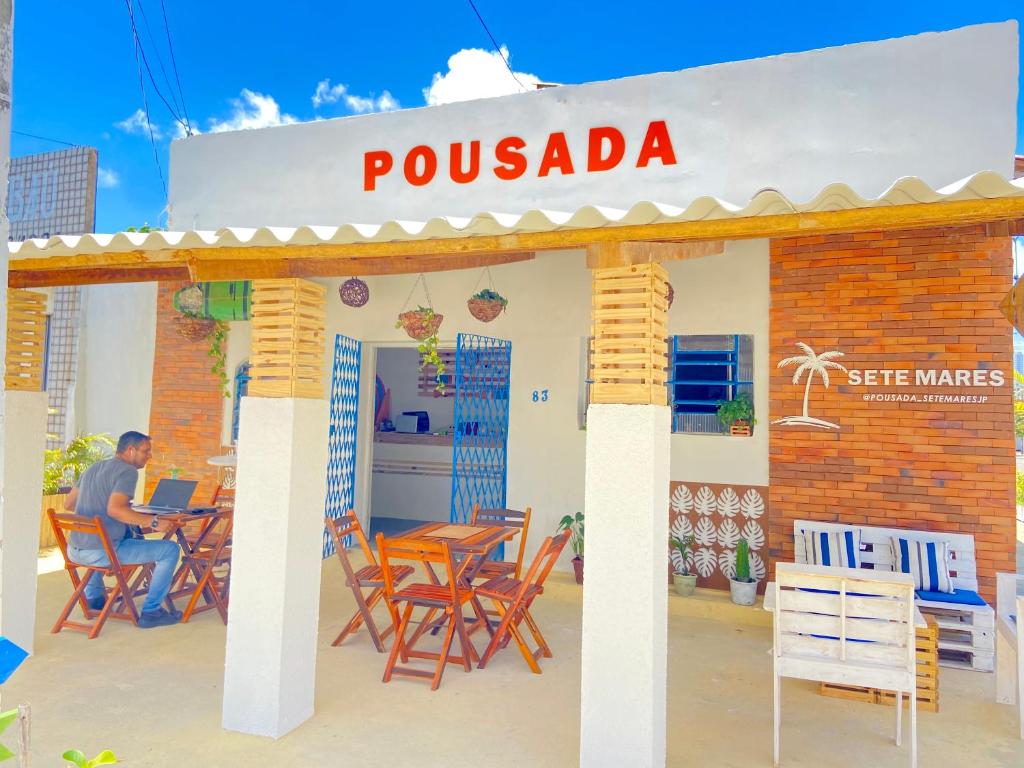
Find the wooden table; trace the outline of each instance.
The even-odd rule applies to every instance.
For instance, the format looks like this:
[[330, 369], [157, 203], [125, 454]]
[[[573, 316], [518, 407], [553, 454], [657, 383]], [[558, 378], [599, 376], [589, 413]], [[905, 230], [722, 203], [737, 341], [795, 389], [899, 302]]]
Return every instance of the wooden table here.
[[[455, 574], [467, 587], [471, 587], [474, 578], [488, 556], [498, 544], [510, 540], [522, 532], [520, 528], [484, 524], [472, 525], [441, 522], [431, 522], [405, 532], [392, 538], [429, 541], [447, 541], [453, 556], [462, 559]], [[469, 629], [470, 635], [484, 625], [490, 634], [494, 632], [488, 616], [474, 593], [472, 601], [476, 617]], [[428, 630], [435, 634], [447, 618], [442, 616], [430, 624], [419, 628], [412, 638], [410, 644]], [[441, 581], [429, 563], [423, 563], [427, 576], [433, 584], [440, 585]]]

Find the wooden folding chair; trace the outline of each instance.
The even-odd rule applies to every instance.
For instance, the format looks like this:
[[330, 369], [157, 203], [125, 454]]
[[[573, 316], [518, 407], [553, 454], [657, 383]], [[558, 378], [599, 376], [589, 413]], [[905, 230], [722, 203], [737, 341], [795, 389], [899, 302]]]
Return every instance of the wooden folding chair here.
[[210, 506], [233, 508], [235, 499], [235, 488], [224, 488], [223, 485], [218, 485], [211, 498]]
[[[356, 632], [361, 624], [365, 624], [372, 641], [378, 652], [385, 653], [384, 639], [398, 626], [397, 613], [389, 603], [385, 603], [391, 617], [391, 624], [382, 631], [378, 628], [372, 615], [372, 609], [384, 595], [384, 575], [374, 556], [354, 511], [350, 509], [337, 518], [325, 517], [326, 527], [334, 542], [336, 552], [345, 574], [347, 586], [351, 588], [357, 604], [357, 610], [331, 645], [339, 646], [349, 634]], [[354, 569], [344, 545], [344, 539], [348, 536], [353, 536], [362, 552], [367, 564], [358, 570]], [[390, 574], [393, 584], [397, 585], [414, 572], [412, 565], [392, 566]], [[364, 596], [363, 589], [371, 589], [369, 596]]]
[[520, 578], [532, 510], [529, 506], [522, 511], [507, 509], [481, 509], [479, 504], [474, 504], [471, 521], [472, 525], [499, 525], [511, 528], [520, 528], [519, 545], [515, 562], [488, 560], [484, 562], [476, 574], [474, 578], [488, 580], [503, 576], [512, 576], [516, 579]]
[[[431, 690], [437, 690], [447, 663], [461, 663], [466, 673], [472, 670], [471, 660], [478, 658], [470, 640], [463, 616], [462, 606], [474, 598], [473, 590], [458, 577], [448, 540], [428, 541], [416, 539], [386, 539], [381, 532], [377, 534], [377, 548], [384, 576], [385, 596], [393, 611], [397, 612], [400, 604], [405, 604], [385, 670], [383, 682], [388, 683], [394, 674], [431, 680]], [[425, 607], [427, 611], [420, 621], [422, 626], [428, 626], [439, 611], [444, 611], [447, 628], [439, 654], [417, 650], [404, 639], [415, 607]], [[391, 564], [394, 560], [414, 561], [443, 566], [447, 577], [447, 584], [415, 583], [396, 590], [397, 585], [392, 577]], [[400, 657], [404, 664], [411, 658], [436, 660], [434, 672], [396, 665]], [[458, 632], [461, 649], [461, 656], [451, 656], [452, 639]]]
[[[172, 589], [172, 593], [184, 589], [190, 573], [195, 579], [196, 583], [182, 616], [181, 623], [187, 623], [193, 614], [215, 608], [221, 616], [223, 622], [227, 624], [227, 605], [230, 570], [222, 575], [216, 573], [215, 568], [230, 567], [231, 557], [230, 545], [233, 525], [233, 511], [226, 507], [220, 515], [206, 521], [197, 539], [188, 543], [192, 551], [184, 557], [175, 581], [177, 589]], [[205, 593], [208, 601], [205, 606], [198, 606], [198, 601]]]
[[[537, 661], [541, 656], [549, 658], [553, 655], [529, 610], [536, 597], [543, 593], [543, 585], [569, 538], [571, 531], [563, 531], [555, 536], [546, 538], [523, 579], [507, 576], [495, 578], [476, 588], [477, 596], [490, 599], [501, 619], [479, 663], [479, 668], [484, 668], [498, 649], [506, 645], [510, 636], [514, 639], [531, 670], [537, 674], [542, 673]], [[537, 646], [536, 650], [531, 650], [520, 630], [520, 625], [525, 622]]]
[[[58, 633], [65, 628], [87, 633], [89, 639], [94, 639], [99, 634], [107, 618], [128, 621], [137, 626], [139, 613], [134, 601], [135, 596], [128, 584], [128, 580], [134, 572], [149, 564], [121, 565], [105, 529], [98, 517], [90, 518], [69, 514], [57, 514], [54, 509], [48, 509], [47, 513], [70, 578], [74, 587], [74, 591], [50, 632]], [[77, 532], [98, 536], [110, 566], [85, 565], [73, 562], [68, 555], [68, 532]], [[84, 595], [89, 580], [95, 572], [114, 579], [114, 587], [107, 592], [103, 608], [97, 612], [90, 609]], [[84, 615], [91, 623], [70, 620], [69, 616], [77, 602], [80, 606]], [[113, 610], [115, 603], [123, 598], [120, 610]]]

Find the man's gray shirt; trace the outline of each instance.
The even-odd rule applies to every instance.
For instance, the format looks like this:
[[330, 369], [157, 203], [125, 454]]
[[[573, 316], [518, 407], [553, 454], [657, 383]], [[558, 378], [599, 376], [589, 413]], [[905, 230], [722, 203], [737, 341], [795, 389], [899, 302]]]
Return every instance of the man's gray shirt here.
[[[75, 510], [75, 514], [86, 517], [99, 517], [114, 547], [126, 536], [127, 528], [125, 523], [115, 520], [108, 515], [107, 509], [111, 494], [116, 492], [126, 494], [130, 499], [134, 494], [138, 477], [138, 469], [119, 458], [115, 457], [97, 462], [84, 472], [76, 485], [78, 492]], [[103, 549], [99, 536], [74, 531], [71, 535], [70, 546], [80, 549]]]

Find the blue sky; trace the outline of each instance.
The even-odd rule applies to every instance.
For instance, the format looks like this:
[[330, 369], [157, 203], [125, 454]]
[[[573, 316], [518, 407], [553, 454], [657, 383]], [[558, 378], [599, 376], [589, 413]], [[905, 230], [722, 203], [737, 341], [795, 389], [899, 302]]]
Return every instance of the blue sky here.
[[[375, 4], [295, 0], [285, 5], [258, 0], [248, 2], [165, 0], [185, 105], [193, 126], [203, 130], [336, 116], [384, 108], [424, 106], [429, 98], [440, 101], [512, 91], [520, 87], [494, 56], [463, 51], [494, 48], [466, 0]], [[860, 2], [856, 4], [672, 3], [548, 2], [475, 0], [498, 44], [506, 47], [519, 79], [572, 84], [954, 28], [975, 23], [1024, 18], [1024, 2]], [[24, 0], [16, 4], [13, 130], [99, 148], [101, 176], [97, 202], [97, 231], [116, 231], [132, 225], [160, 223], [165, 200], [148, 134], [137, 114], [142, 105], [127, 6], [122, 0], [54, 4]], [[159, 0], [135, 0], [136, 22], [159, 87], [170, 98], [155, 52], [173, 81]], [[174, 120], [147, 82], [150, 115], [158, 134], [157, 153], [166, 179], [168, 146], [175, 133]], [[13, 156], [60, 149], [58, 144], [15, 135], [11, 143]], [[1018, 106], [1018, 152], [1024, 151], [1024, 120]]]

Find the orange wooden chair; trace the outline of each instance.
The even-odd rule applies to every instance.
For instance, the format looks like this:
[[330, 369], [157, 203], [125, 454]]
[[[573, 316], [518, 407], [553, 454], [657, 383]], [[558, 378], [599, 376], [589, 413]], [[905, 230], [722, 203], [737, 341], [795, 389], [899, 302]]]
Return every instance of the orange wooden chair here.
[[522, 511], [507, 509], [481, 509], [479, 504], [474, 504], [472, 512], [471, 525], [499, 525], [512, 528], [520, 528], [519, 546], [515, 562], [488, 560], [481, 565], [474, 578], [487, 580], [502, 576], [512, 576], [520, 578], [532, 510], [529, 506]]
[[[498, 649], [505, 646], [510, 636], [514, 639], [529, 667], [536, 674], [542, 673], [537, 661], [541, 657], [551, 658], [552, 654], [529, 610], [537, 596], [543, 593], [543, 585], [569, 538], [571, 531], [564, 531], [555, 536], [546, 538], [523, 579], [507, 576], [495, 578], [475, 588], [478, 596], [490, 599], [501, 619], [479, 663], [479, 668], [484, 668]], [[537, 646], [536, 650], [531, 650], [521, 632], [520, 625], [525, 622]]]
[[[74, 587], [74, 591], [50, 632], [58, 633], [65, 628], [87, 633], [89, 639], [95, 639], [108, 619], [128, 621], [137, 626], [140, 613], [134, 602], [135, 595], [127, 583], [133, 573], [149, 564], [121, 565], [105, 529], [97, 517], [90, 518], [69, 514], [57, 514], [54, 509], [48, 509], [47, 513], [70, 578]], [[68, 554], [68, 533], [75, 531], [98, 536], [110, 564], [106, 566], [85, 565], [72, 562]], [[95, 571], [114, 579], [114, 587], [107, 592], [106, 600], [101, 610], [97, 611], [90, 609], [84, 595], [87, 583]], [[90, 623], [70, 620], [69, 616], [77, 602]], [[114, 606], [121, 599], [120, 610], [114, 610]]]
[[[397, 628], [398, 621], [396, 612], [389, 603], [385, 603], [391, 616], [391, 624], [382, 631], [378, 628], [372, 615], [372, 609], [384, 595], [385, 584], [383, 570], [377, 563], [354, 510], [350, 509], [337, 518], [325, 517], [326, 527], [334, 542], [336, 552], [346, 577], [346, 585], [350, 587], [356, 600], [357, 610], [331, 645], [339, 646], [348, 635], [356, 632], [361, 624], [365, 624], [372, 641], [378, 652], [385, 653], [384, 639]], [[368, 564], [357, 570], [353, 567], [344, 545], [344, 538], [354, 536]], [[414, 572], [411, 565], [392, 566], [390, 574], [393, 583], [397, 585]], [[363, 589], [371, 589], [369, 596], [364, 596]]]
[[221, 507], [226, 507], [233, 508], [235, 499], [235, 488], [224, 488], [223, 485], [218, 485], [211, 498], [210, 506]]
[[[192, 552], [184, 557], [171, 592], [172, 598], [185, 589], [190, 574], [195, 580], [194, 590], [190, 585], [189, 601], [182, 614], [181, 623], [187, 623], [193, 614], [216, 608], [225, 625], [228, 619], [227, 611], [228, 591], [230, 582], [231, 540], [233, 524], [233, 511], [229, 508], [224, 508], [219, 516], [206, 520], [197, 538], [189, 542]], [[202, 606], [198, 605], [199, 598], [205, 595], [208, 602]], [[220, 569], [219, 575], [215, 569]]]
[[[396, 613], [401, 603], [405, 604], [382, 680], [386, 683], [395, 675], [431, 679], [431, 690], [437, 690], [447, 663], [461, 663], [467, 673], [472, 670], [472, 661], [478, 657], [469, 637], [463, 616], [463, 605], [474, 598], [474, 591], [458, 576], [448, 541], [425, 541], [417, 539], [386, 539], [382, 533], [377, 534], [377, 548], [384, 574], [385, 597]], [[405, 637], [413, 611], [417, 606], [428, 609], [420, 621], [421, 627], [430, 626], [435, 615], [443, 611], [447, 629], [439, 653], [415, 650], [412, 642], [407, 642]], [[417, 561], [427, 566], [432, 564], [444, 567], [448, 583], [413, 583], [399, 589], [391, 574], [391, 563], [395, 560]], [[397, 666], [398, 659], [407, 664], [410, 658], [434, 660], [436, 665], [433, 671]], [[451, 655], [452, 640], [457, 632], [462, 652], [460, 656]]]

